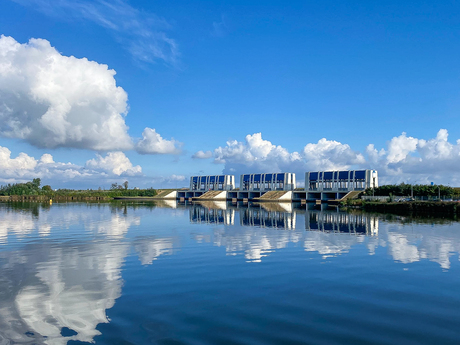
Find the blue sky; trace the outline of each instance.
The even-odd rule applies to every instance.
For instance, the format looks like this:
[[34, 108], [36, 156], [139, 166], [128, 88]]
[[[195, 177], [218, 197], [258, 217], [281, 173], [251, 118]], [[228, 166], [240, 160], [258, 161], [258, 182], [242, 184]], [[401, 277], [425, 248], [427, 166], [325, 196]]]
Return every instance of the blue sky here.
[[[460, 186], [459, 66], [460, 4], [446, 1], [386, 1], [382, 2], [354, 1], [291, 2], [271, 1], [171, 1], [5, 0], [0, 3], [0, 33], [8, 44], [0, 45], [0, 102], [0, 144], [5, 162], [0, 164], [0, 183], [26, 180], [37, 176], [56, 187], [88, 188], [109, 187], [111, 182], [129, 180], [131, 185], [162, 187], [187, 185], [189, 175], [202, 174], [284, 171], [296, 172], [300, 181], [307, 170], [370, 168], [378, 169], [383, 182], [435, 182]], [[50, 56], [54, 56], [53, 74], [47, 70]], [[30, 39], [45, 39], [50, 45], [31, 43]], [[110, 110], [98, 120], [102, 108]], [[86, 84], [95, 88], [85, 94]]]

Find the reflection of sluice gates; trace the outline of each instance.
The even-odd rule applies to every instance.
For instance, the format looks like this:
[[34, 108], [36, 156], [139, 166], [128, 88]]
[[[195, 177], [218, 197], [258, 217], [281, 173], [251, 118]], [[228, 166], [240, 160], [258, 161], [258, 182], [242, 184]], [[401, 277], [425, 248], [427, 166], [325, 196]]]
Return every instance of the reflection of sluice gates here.
[[357, 214], [353, 214], [338, 212], [316, 211], [307, 211], [305, 218], [305, 226], [306, 230], [311, 231], [337, 232], [348, 233], [352, 233], [372, 235], [378, 234], [378, 218], [367, 215], [361, 213]]
[[193, 204], [190, 209], [190, 223], [203, 223], [218, 224], [233, 225], [235, 217], [235, 209], [220, 208], [215, 205], [209, 205]]
[[292, 204], [278, 203], [264, 203], [252, 205], [234, 205], [223, 202], [201, 202], [198, 204], [193, 204], [190, 208], [190, 223], [201, 223], [235, 225], [235, 217], [239, 216], [239, 225], [244, 226], [283, 229], [291, 230], [296, 228], [296, 221], [297, 217], [305, 216], [305, 230], [310, 231], [335, 232], [340, 233], [361, 234], [374, 236], [378, 234], [378, 218], [365, 213], [345, 213], [328, 209], [322, 205], [320, 209], [314, 209], [314, 206], [305, 208], [301, 207], [293, 207]]
[[295, 228], [296, 213], [292, 213], [279, 211], [268, 210], [261, 207], [259, 208], [248, 208], [240, 210], [240, 224], [244, 226], [251, 226], [272, 228], [291, 229]]
[[238, 214], [240, 219], [240, 225], [245, 226], [249, 226], [286, 229], [295, 229], [296, 220], [296, 213], [292, 213], [292, 205], [281, 205], [273, 204], [267, 205], [247, 206], [240, 208], [221, 202], [201, 202], [198, 204], [193, 204], [190, 208], [190, 223], [204, 223], [215, 224], [234, 225], [235, 221], [235, 215]]

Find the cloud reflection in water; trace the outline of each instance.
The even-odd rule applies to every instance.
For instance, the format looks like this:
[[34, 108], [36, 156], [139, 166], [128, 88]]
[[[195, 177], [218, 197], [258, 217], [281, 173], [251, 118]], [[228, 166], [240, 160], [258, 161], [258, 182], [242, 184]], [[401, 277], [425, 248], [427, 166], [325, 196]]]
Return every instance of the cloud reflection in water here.
[[[450, 269], [451, 257], [460, 253], [460, 234], [455, 228], [456, 222], [432, 225], [407, 223], [403, 224], [399, 218], [390, 221], [382, 216], [358, 212], [354, 213], [346, 213], [325, 208], [316, 209], [311, 205], [304, 207], [294, 207], [290, 204], [263, 203], [259, 205], [233, 205], [224, 203], [215, 209], [212, 204], [190, 206], [190, 219], [192, 223], [206, 223], [223, 226], [213, 229], [212, 234], [194, 232], [193, 236], [199, 242], [211, 242], [215, 245], [225, 247], [227, 255], [243, 255], [248, 262], [259, 262], [273, 251], [287, 247], [289, 243], [297, 244], [301, 243], [305, 251], [316, 252], [324, 257], [335, 256], [347, 253], [355, 246], [365, 245], [369, 255], [374, 255], [379, 248], [385, 248], [394, 261], [402, 263], [411, 263], [426, 259], [437, 263], [444, 269]], [[298, 224], [305, 224], [305, 230], [300, 228]], [[278, 231], [280, 230], [296, 230], [294, 231]], [[232, 226], [236, 223], [241, 226]]]
[[[24, 247], [6, 246], [0, 252], [0, 345], [10, 341], [24, 343], [65, 344], [71, 339], [91, 343], [100, 332], [95, 328], [100, 324], [109, 322], [105, 310], [112, 308], [116, 299], [120, 297], [122, 284], [121, 269], [129, 250], [129, 244], [121, 240], [130, 227], [140, 223], [140, 217], [123, 213], [119, 210], [105, 206], [92, 205], [88, 206], [68, 207], [58, 205], [53, 208], [37, 204], [32, 205], [18, 203], [9, 205], [1, 204], [0, 232], [3, 244], [8, 243], [8, 237], [12, 234], [25, 241]], [[82, 224], [84, 228], [84, 233], [96, 236], [103, 236], [102, 240], [88, 240], [75, 236]], [[34, 234], [49, 236], [37, 243]], [[63, 330], [70, 331], [71, 336], [64, 336]], [[77, 227], [69, 232], [69, 227]], [[32, 241], [26, 241], [28, 235]]]
[[[391, 219], [363, 213], [344, 213], [334, 210], [294, 207], [290, 204], [233, 205], [225, 203], [208, 203], [200, 205], [185, 206], [172, 201], [157, 206], [97, 205], [68, 205], [8, 207], [0, 204], [0, 345], [9, 341], [25, 343], [64, 344], [70, 339], [92, 342], [99, 333], [97, 325], [109, 322], [107, 312], [121, 295], [123, 286], [122, 271], [124, 263], [133, 248], [142, 265], [152, 265], [161, 255], [175, 255], [183, 242], [191, 238], [201, 245], [224, 247], [227, 255], [244, 257], [247, 262], [260, 262], [270, 254], [290, 246], [297, 247], [302, 251], [314, 252], [326, 258], [342, 255], [364, 245], [369, 255], [384, 251], [396, 262], [406, 264], [427, 260], [435, 262], [443, 269], [450, 269], [452, 257], [460, 253], [460, 236], [457, 223], [433, 224], [402, 223], [402, 218]], [[192, 224], [192, 230], [171, 235], [171, 228], [162, 229], [166, 234], [150, 228], [158, 218], [149, 218], [149, 233], [139, 233], [134, 229], [140, 226], [147, 212], [158, 206], [165, 207], [160, 212], [167, 220], [173, 215]], [[62, 330], [72, 330], [71, 336], [65, 336]]]

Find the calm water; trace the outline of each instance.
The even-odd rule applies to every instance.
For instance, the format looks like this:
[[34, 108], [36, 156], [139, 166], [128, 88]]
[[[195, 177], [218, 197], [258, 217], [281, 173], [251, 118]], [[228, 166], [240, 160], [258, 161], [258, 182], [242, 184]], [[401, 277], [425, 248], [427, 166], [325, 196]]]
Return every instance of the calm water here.
[[448, 221], [413, 222], [407, 219], [358, 213], [349, 214], [327, 209], [311, 209], [275, 204], [231, 206], [221, 202], [187, 206], [171, 202], [159, 204], [95, 204], [75, 203], [46, 205], [32, 204], [0, 204], [0, 344], [77, 344], [93, 342], [99, 344], [460, 344], [460, 223]]

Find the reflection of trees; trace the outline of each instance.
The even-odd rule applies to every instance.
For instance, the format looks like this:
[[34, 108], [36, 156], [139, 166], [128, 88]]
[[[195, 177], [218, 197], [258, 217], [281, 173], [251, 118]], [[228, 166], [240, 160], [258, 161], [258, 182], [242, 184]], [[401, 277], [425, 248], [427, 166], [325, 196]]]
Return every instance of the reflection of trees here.
[[458, 220], [457, 220], [452, 217], [447, 216], [443, 218], [437, 217], [431, 214], [427, 214], [425, 217], [409, 215], [380, 214], [375, 214], [379, 219], [384, 220], [388, 222], [399, 224], [418, 224], [441, 225], [449, 225], [458, 224]]
[[19, 213], [30, 214], [34, 218], [39, 218], [40, 209], [48, 210], [50, 207], [49, 203], [26, 202], [8, 202], [6, 203], [0, 203], [0, 208], [2, 212], [14, 212]]

